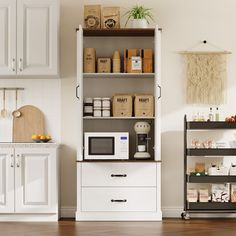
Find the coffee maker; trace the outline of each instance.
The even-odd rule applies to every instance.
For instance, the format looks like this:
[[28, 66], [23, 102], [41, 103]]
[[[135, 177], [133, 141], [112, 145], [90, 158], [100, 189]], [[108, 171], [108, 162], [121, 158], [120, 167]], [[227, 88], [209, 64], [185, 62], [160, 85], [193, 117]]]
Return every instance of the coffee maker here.
[[134, 129], [136, 133], [136, 152], [134, 156], [135, 159], [147, 159], [151, 158], [151, 156], [148, 151], [148, 140], [151, 138], [148, 138], [148, 133], [150, 132], [150, 128], [151, 128], [149, 123], [147, 122], [136, 122], [134, 126]]

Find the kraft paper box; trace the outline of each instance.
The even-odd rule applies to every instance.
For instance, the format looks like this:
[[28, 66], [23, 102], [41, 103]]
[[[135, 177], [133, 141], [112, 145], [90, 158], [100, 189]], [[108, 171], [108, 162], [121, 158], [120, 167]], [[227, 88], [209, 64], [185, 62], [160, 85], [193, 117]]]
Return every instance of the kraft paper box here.
[[137, 94], [136, 96], [135, 94], [134, 105], [134, 111], [135, 117], [153, 117], [154, 115], [154, 99], [153, 95], [147, 95]]
[[111, 71], [111, 59], [109, 58], [98, 58], [97, 63], [97, 72], [100, 73], [110, 73]]
[[97, 29], [101, 28], [101, 5], [85, 5], [84, 8], [84, 24], [85, 28], [92, 29]]
[[132, 95], [124, 95], [120, 94], [122, 95], [114, 95], [113, 98], [112, 106], [113, 110], [113, 116], [116, 117], [132, 117], [133, 110], [132, 109], [132, 105], [133, 101], [132, 99]]
[[198, 193], [197, 189], [191, 188], [187, 190], [187, 201], [190, 202], [197, 202], [198, 200]]
[[102, 28], [109, 29], [121, 28], [120, 27], [120, 7], [103, 7], [102, 10], [102, 18], [101, 22], [102, 20], [101, 26], [102, 24]]

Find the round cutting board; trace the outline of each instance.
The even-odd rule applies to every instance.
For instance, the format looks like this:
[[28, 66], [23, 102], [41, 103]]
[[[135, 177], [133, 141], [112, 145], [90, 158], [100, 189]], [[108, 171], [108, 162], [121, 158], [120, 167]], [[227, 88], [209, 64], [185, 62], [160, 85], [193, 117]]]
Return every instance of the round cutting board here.
[[31, 136], [34, 134], [44, 134], [45, 132], [44, 115], [41, 110], [40, 110], [36, 107], [31, 105], [27, 105], [17, 109], [21, 112], [21, 116], [18, 118], [14, 117], [13, 120], [13, 142], [32, 142]]

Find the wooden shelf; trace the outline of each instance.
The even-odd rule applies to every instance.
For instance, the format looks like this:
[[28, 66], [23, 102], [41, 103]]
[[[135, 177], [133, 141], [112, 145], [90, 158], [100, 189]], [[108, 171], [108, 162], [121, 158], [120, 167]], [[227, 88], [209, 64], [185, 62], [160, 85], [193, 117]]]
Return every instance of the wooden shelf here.
[[129, 163], [129, 162], [133, 163], [138, 162], [153, 163], [161, 163], [161, 161], [157, 161], [152, 159], [131, 159], [127, 160], [88, 160], [78, 161], [77, 159], [77, 162], [93, 162], [91, 163], [98, 162], [110, 162], [108, 163], [113, 162], [113, 163], [122, 162]]
[[187, 149], [187, 156], [236, 156], [236, 149], [234, 148], [222, 148], [224, 149], [219, 148], [217, 149]]
[[128, 78], [137, 79], [154, 79], [155, 77], [155, 73], [83, 73], [83, 78], [88, 79], [118, 79], [116, 78], [123, 79], [130, 79]]
[[236, 176], [196, 176], [186, 175], [186, 179], [188, 183], [232, 183], [236, 182]]
[[202, 130], [217, 129], [236, 129], [236, 123], [224, 122], [225, 121], [221, 121], [217, 122], [187, 122], [187, 129], [192, 130], [199, 130], [204, 129]]
[[153, 120], [156, 118], [154, 117], [83, 117], [84, 120]]
[[[154, 37], [155, 35], [155, 30], [154, 28], [140, 29], [127, 28], [113, 29], [88, 29], [84, 28], [83, 31], [83, 36], [86, 37], [127, 37]], [[161, 28], [157, 30], [162, 30]], [[78, 28], [77, 30], [79, 30]]]
[[188, 208], [187, 208], [188, 210], [205, 211], [207, 210], [212, 211], [225, 211], [230, 210], [228, 211], [236, 210], [236, 203], [226, 202], [198, 202], [194, 203], [187, 203]]

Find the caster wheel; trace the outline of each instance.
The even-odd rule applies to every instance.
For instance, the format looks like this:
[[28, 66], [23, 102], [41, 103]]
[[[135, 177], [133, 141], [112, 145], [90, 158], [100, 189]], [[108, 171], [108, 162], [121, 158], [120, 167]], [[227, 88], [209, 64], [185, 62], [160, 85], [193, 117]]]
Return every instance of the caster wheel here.
[[184, 220], [190, 220], [190, 216], [189, 213], [184, 212], [182, 213], [181, 214], [181, 218]]

